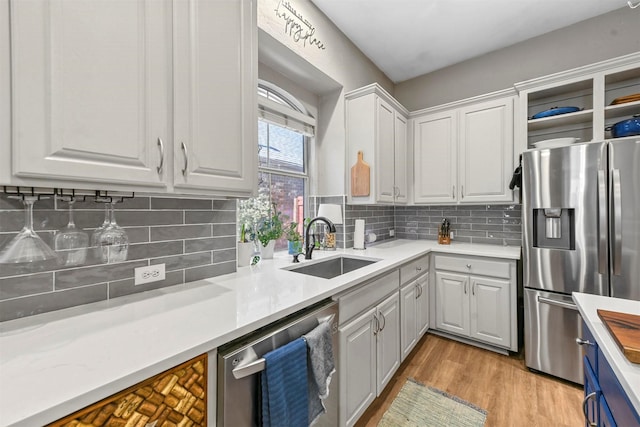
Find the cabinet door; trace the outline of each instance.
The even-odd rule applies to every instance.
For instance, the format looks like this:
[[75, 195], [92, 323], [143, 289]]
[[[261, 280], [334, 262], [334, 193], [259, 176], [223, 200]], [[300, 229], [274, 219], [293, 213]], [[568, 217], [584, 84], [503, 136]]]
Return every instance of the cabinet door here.
[[165, 187], [164, 170], [157, 171], [161, 161], [159, 138], [166, 142], [170, 120], [171, 54], [171, 1], [109, 0], [78, 1], [58, 0], [11, 1], [12, 131], [12, 173], [18, 177], [102, 183], [101, 188], [107, 189], [109, 183], [139, 184], [155, 187]]
[[509, 201], [513, 200], [512, 191], [508, 187], [513, 171], [513, 97], [490, 101], [466, 107], [460, 110], [459, 159], [459, 175], [460, 179], [459, 200], [468, 203], [486, 202]]
[[209, 1], [183, 0], [175, 3], [174, 105], [174, 158], [174, 176], [175, 186], [213, 190], [217, 193], [250, 194], [257, 185], [255, 173], [257, 159], [256, 152], [257, 118], [256, 113], [257, 69], [256, 48], [256, 2], [248, 0], [236, 1]]
[[457, 198], [456, 186], [457, 182], [457, 144], [456, 113], [451, 111], [415, 118], [414, 126], [414, 202], [419, 203], [434, 203], [455, 202]]
[[419, 292], [418, 289], [417, 282], [414, 281], [404, 286], [400, 291], [400, 306], [401, 319], [400, 323], [401, 331], [401, 360], [404, 360], [416, 344], [418, 335], [417, 328], [417, 296]]
[[395, 165], [394, 169], [395, 177], [395, 202], [401, 204], [405, 204], [408, 202], [407, 187], [407, 119], [396, 112], [395, 117], [395, 125], [394, 129], [395, 133], [395, 155], [394, 153]]
[[376, 323], [373, 319], [377, 309], [373, 308], [362, 315], [339, 329], [340, 339], [340, 365], [338, 371], [340, 375], [340, 407], [339, 411], [340, 425], [352, 426], [376, 397]]
[[378, 316], [381, 324], [377, 336], [377, 395], [379, 396], [383, 389], [389, 382], [400, 365], [400, 305], [397, 291], [378, 306]]
[[388, 104], [377, 96], [376, 99], [376, 141], [377, 145], [376, 150], [376, 168], [375, 172], [376, 186], [376, 198], [378, 202], [387, 202], [392, 203], [394, 200], [395, 189], [394, 176], [394, 162], [395, 140], [394, 124], [395, 122], [395, 110]]
[[470, 306], [471, 314], [471, 337], [489, 343], [509, 348], [511, 344], [511, 323], [517, 320], [510, 318], [510, 282], [506, 280], [501, 280], [489, 278], [470, 276], [471, 297]]
[[469, 279], [467, 275], [442, 272], [436, 271], [436, 328], [446, 331], [462, 335], [469, 336], [470, 331], [469, 318]]
[[418, 341], [424, 334], [429, 327], [429, 275], [425, 274], [417, 280], [418, 295], [416, 301], [417, 336]]

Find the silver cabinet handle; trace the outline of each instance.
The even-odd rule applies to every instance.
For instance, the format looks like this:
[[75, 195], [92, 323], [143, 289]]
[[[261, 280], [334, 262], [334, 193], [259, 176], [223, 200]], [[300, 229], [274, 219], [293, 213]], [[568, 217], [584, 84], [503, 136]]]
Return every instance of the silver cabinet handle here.
[[467, 294], [467, 290], [468, 282], [465, 281], [464, 288], [464, 294]]
[[455, 199], [455, 185], [453, 185], [452, 188], [452, 198]]
[[464, 199], [464, 187], [462, 184], [461, 189], [461, 199]]
[[374, 330], [374, 335], [377, 335], [380, 330], [380, 326], [379, 328], [380, 323], [378, 318], [376, 314], [375, 313], [373, 314], [374, 318], [376, 324]]
[[187, 148], [184, 142], [181, 142], [181, 150], [183, 151], [184, 157], [184, 167], [182, 170], [182, 175], [185, 176], [188, 169], [188, 153]]
[[597, 218], [598, 216], [597, 229], [598, 243], [597, 247], [598, 263], [598, 272], [601, 274], [607, 274], [607, 218], [606, 183], [605, 172], [601, 170], [597, 172], [597, 196], [598, 200], [597, 209]]
[[592, 422], [588, 417], [587, 410], [587, 406], [589, 399], [590, 399], [597, 396], [597, 392], [594, 391], [586, 396], [583, 401], [583, 413], [586, 421], [589, 426], [592, 426], [597, 427], [598, 423], [596, 422]]
[[421, 287], [418, 283], [415, 284], [416, 294], [415, 299], [418, 299], [420, 297]]
[[422, 272], [422, 267], [420, 266], [416, 266], [416, 271], [420, 272], [421, 270]]
[[618, 169], [614, 169], [612, 175], [613, 199], [612, 211], [613, 215], [613, 238], [614, 236], [613, 245], [613, 275], [621, 275], [622, 247], [622, 223], [621, 200], [621, 190], [620, 173]]
[[472, 265], [470, 264], [466, 264], [466, 268], [471, 269]]
[[160, 153], [160, 162], [158, 167], [157, 165], [157, 174], [161, 174], [163, 170], [164, 158], [165, 155], [164, 150], [164, 145], [162, 140], [159, 136], [157, 140], [157, 145], [159, 149]]
[[383, 323], [382, 324], [382, 328], [381, 326], [380, 331], [384, 330], [384, 329], [386, 325], [386, 319], [383, 313], [381, 312], [379, 313], [381, 318], [382, 318]]
[[474, 281], [474, 284], [472, 286], [472, 295], [475, 295], [475, 290], [476, 284]]
[[549, 305], [552, 305], [573, 310], [578, 310], [576, 305], [572, 303], [562, 301], [543, 297], [542, 296], [538, 296], [537, 300], [541, 303], [545, 303]]
[[264, 370], [266, 365], [265, 358], [261, 358], [246, 365], [233, 369], [232, 371], [234, 378], [239, 379], [255, 374]]
[[585, 340], [581, 338], [577, 337], [576, 340], [575, 339], [577, 345], [583, 346], [584, 345], [593, 346], [596, 345], [588, 340]]

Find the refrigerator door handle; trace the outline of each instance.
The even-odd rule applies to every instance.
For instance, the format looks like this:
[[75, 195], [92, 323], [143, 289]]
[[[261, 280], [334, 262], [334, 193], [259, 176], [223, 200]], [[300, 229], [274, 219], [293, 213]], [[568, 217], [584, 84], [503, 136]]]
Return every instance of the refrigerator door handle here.
[[560, 300], [553, 299], [540, 296], [538, 296], [537, 300], [539, 301], [538, 302], [560, 307], [577, 311], [578, 310], [576, 305], [572, 303], [567, 302]]
[[620, 173], [619, 169], [613, 169], [612, 174], [613, 200], [612, 210], [613, 222], [613, 251], [612, 255], [613, 265], [613, 275], [621, 275], [622, 265], [621, 267], [622, 259], [622, 217], [621, 194], [621, 190]]
[[598, 205], [597, 203], [598, 227], [597, 233], [598, 239], [597, 251], [598, 257], [598, 274], [607, 274], [607, 209], [606, 190], [607, 188], [605, 175], [605, 171], [599, 170], [597, 173], [597, 189]]

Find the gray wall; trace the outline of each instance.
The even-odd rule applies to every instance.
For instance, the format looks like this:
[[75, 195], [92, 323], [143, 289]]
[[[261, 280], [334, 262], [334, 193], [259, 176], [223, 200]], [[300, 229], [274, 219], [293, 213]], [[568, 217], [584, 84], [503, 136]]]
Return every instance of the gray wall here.
[[640, 9], [632, 10], [626, 6], [620, 9], [528, 40], [401, 83], [395, 86], [394, 97], [409, 110], [413, 111], [510, 87], [515, 83], [640, 51]]
[[[236, 200], [158, 198], [137, 196], [116, 205], [116, 220], [127, 232], [130, 242], [128, 260], [122, 263], [104, 264], [89, 252], [84, 265], [73, 267], [61, 267], [54, 264], [36, 263], [30, 265], [0, 264], [0, 322], [164, 287], [180, 284], [236, 271]], [[40, 236], [52, 247], [55, 231], [67, 225], [67, 203], [50, 200], [36, 202], [34, 212], [34, 227]], [[0, 200], [0, 249], [12, 239], [23, 226], [22, 202], [1, 195]], [[91, 201], [75, 203], [75, 224], [89, 232], [104, 222], [103, 205]], [[167, 277], [164, 281], [134, 286], [134, 268], [158, 263], [165, 263]]]

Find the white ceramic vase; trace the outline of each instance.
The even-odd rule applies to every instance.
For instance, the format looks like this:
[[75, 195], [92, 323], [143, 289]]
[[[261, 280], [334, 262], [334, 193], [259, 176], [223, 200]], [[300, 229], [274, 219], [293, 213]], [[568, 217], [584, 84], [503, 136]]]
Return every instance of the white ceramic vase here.
[[253, 242], [237, 242], [237, 266], [241, 267], [250, 266], [251, 259], [254, 254], [256, 246]]
[[270, 240], [266, 246], [261, 246], [261, 258], [264, 259], [273, 259], [275, 244], [275, 240]]

